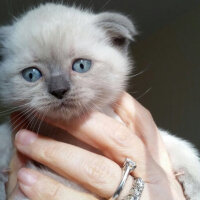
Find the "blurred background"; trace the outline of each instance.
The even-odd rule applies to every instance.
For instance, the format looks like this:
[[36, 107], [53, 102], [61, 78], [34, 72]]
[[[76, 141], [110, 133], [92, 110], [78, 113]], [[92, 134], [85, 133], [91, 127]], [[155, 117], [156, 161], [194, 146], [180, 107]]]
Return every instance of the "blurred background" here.
[[[87, 8], [92, 8], [95, 12], [110, 11], [115, 11], [123, 13], [130, 17], [134, 21], [139, 33], [134, 44], [131, 45], [131, 52], [135, 61], [135, 68], [132, 79], [129, 84], [129, 92], [145, 106], [150, 110], [158, 126], [168, 130], [177, 135], [191, 141], [200, 149], [200, 1], [198, 0], [113, 0], [69, 0], [67, 1], [63, 0], [64, 3], [80, 5]], [[10, 22], [15, 17], [41, 2], [50, 2], [52, 1], [28, 0], [0, 0], [0, 24], [4, 25]]]

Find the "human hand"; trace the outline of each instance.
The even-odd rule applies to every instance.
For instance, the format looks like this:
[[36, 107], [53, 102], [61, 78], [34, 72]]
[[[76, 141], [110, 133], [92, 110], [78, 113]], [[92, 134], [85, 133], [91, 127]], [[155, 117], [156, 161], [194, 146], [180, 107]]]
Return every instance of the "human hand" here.
[[[56, 123], [52, 121], [50, 123], [63, 129], [70, 133], [77, 138], [94, 147], [101, 151], [103, 155], [96, 154], [78, 147], [49, 139], [35, 134], [26, 130], [20, 130], [16, 136], [15, 143], [18, 151], [34, 160], [47, 166], [59, 174], [81, 185], [92, 193], [104, 198], [109, 199], [114, 193], [121, 179], [121, 167], [126, 157], [129, 158], [137, 163], [137, 167], [132, 175], [140, 177], [145, 181], [145, 187], [141, 199], [142, 200], [158, 199], [167, 200], [177, 199], [181, 200], [185, 199], [183, 193], [181, 186], [178, 182], [173, 172], [169, 158], [158, 129], [154, 122], [150, 113], [140, 104], [125, 92], [119, 102], [115, 105], [114, 110], [124, 123], [123, 124], [99, 112], [94, 112], [82, 120], [78, 119], [66, 124], [62, 123]], [[97, 198], [89, 194], [75, 191], [48, 177], [31, 169], [23, 169], [18, 172], [18, 181], [21, 189], [29, 199], [54, 199], [65, 199], [88, 200]], [[122, 193], [121, 197], [127, 194], [131, 187], [133, 180], [131, 174]]]

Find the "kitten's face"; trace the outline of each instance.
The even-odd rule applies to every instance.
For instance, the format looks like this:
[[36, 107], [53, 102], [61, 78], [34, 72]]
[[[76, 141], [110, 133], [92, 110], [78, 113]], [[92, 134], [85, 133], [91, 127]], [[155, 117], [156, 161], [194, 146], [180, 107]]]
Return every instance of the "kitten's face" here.
[[[0, 67], [0, 94], [4, 104], [15, 106], [24, 104], [28, 108], [53, 116], [59, 116], [62, 114], [68, 118], [79, 115], [84, 112], [94, 109], [99, 109], [111, 103], [117, 98], [126, 85], [126, 79], [130, 66], [126, 51], [122, 48], [121, 44], [113, 44], [107, 30], [102, 25], [99, 16], [85, 12], [76, 9], [58, 5], [49, 4], [40, 7], [30, 12], [16, 22], [13, 26], [9, 27], [10, 31], [3, 43], [4, 60]], [[117, 42], [126, 42], [123, 37], [117, 37]]]

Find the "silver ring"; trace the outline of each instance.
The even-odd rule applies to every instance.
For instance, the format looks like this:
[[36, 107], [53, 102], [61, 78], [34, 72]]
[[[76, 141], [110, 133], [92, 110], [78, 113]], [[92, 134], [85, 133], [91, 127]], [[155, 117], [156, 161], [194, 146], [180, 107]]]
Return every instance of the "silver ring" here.
[[111, 199], [112, 200], [117, 200], [120, 194], [124, 187], [126, 182], [129, 175], [136, 167], [136, 163], [131, 160], [128, 158], [126, 158], [126, 159], [123, 166], [122, 179], [117, 189]]
[[124, 198], [121, 200], [140, 200], [144, 187], [144, 181], [140, 178], [134, 178], [134, 181], [133, 186], [129, 192], [129, 194]]

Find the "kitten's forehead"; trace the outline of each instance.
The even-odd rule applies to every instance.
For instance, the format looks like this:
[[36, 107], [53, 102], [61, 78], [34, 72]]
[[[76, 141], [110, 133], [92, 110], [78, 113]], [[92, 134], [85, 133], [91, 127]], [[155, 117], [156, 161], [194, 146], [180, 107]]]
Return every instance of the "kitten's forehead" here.
[[[63, 27], [67, 26], [72, 28], [68, 28], [68, 32], [72, 32], [77, 29], [81, 28], [86, 25], [92, 23], [94, 14], [81, 10], [77, 8], [53, 4], [46, 4], [45, 6], [41, 6], [35, 9], [30, 11], [21, 18], [19, 20], [17, 24], [19, 29], [24, 26], [33, 31], [37, 32], [37, 30], [42, 30], [43, 28], [47, 29], [51, 29], [56, 27], [54, 26], [63, 26]], [[72, 29], [73, 25], [75, 27]]]
[[[77, 50], [77, 46], [81, 51], [81, 46], [83, 50], [85, 46], [94, 45], [94, 41], [100, 41], [103, 37], [103, 32], [97, 30], [94, 21], [95, 18], [93, 14], [73, 8], [57, 5], [53, 5], [49, 4], [38, 8], [31, 11], [16, 23], [15, 28], [15, 37], [18, 38], [18, 43], [25, 48], [31, 49], [34, 53], [44, 57], [47, 55], [51, 57], [56, 54], [59, 54], [59, 52], [64, 52], [70, 56]], [[42, 53], [37, 51], [41, 48], [44, 55], [40, 55]]]

